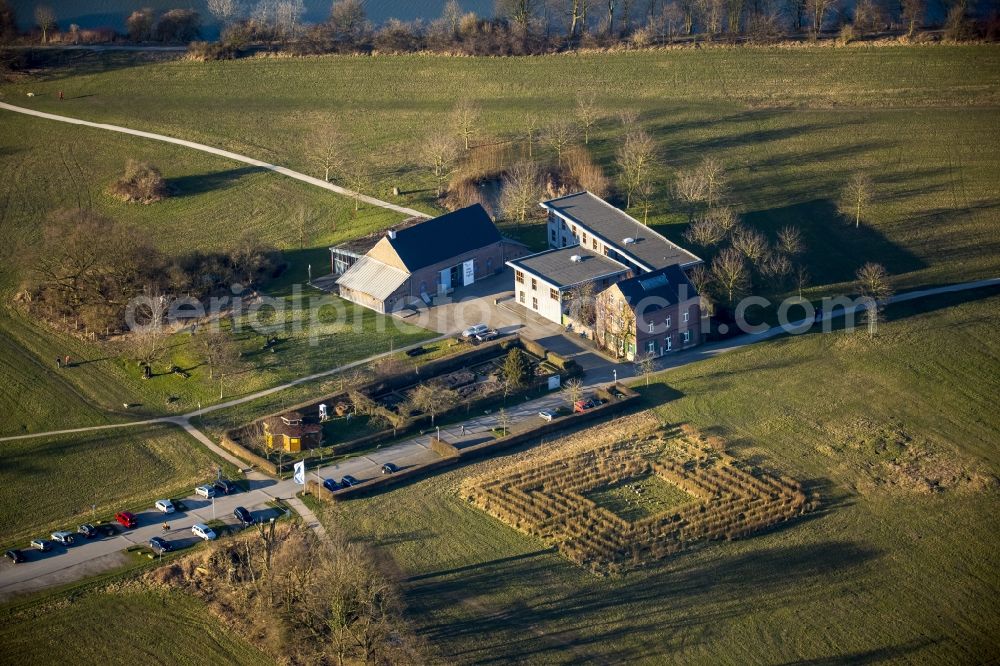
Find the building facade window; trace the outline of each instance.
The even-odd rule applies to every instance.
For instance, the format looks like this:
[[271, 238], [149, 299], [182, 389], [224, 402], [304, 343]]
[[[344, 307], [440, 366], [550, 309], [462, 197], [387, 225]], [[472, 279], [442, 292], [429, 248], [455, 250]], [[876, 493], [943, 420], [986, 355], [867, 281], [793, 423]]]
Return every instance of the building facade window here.
[[562, 247], [566, 247], [567, 245], [567, 241], [564, 237], [561, 241], [561, 245]]
[[684, 331], [683, 336], [683, 341], [686, 343], [690, 342], [691, 338], [691, 334], [690, 331]]
[[532, 305], [533, 309], [537, 310], [538, 308], [538, 301], [537, 297], [533, 297], [532, 301]]
[[665, 337], [665, 350], [667, 351], [671, 351], [672, 347], [672, 337], [673, 336], [669, 335]]
[[647, 352], [654, 354], [656, 353], [656, 345], [655, 341], [652, 340], [647, 343]]
[[665, 326], [669, 329], [671, 325], [671, 317], [668, 315], [665, 320]]
[[515, 271], [515, 278], [516, 282], [520, 284], [524, 284], [524, 276], [523, 272], [519, 271]]
[[559, 294], [558, 290], [554, 288], [550, 288], [550, 297], [554, 300], [559, 301]]
[[586, 232], [582, 232], [582, 244], [585, 246], [588, 240], [587, 234]]
[[596, 251], [598, 248], [598, 243], [596, 238], [592, 238], [592, 249]]
[[537, 279], [532, 277], [531, 282], [531, 286], [532, 290], [537, 290]]
[[648, 331], [649, 333], [653, 333], [654, 331], [654, 326], [655, 326], [654, 322], [650, 321], [648, 325]]
[[683, 315], [683, 320], [686, 324], [689, 320], [689, 312], [684, 312]]
[[551, 230], [551, 234], [550, 236], [552, 241], [556, 241], [557, 239], [557, 233], [555, 228], [553, 227]]
[[525, 293], [524, 291], [520, 291], [518, 292], [519, 296], [519, 302], [522, 304], [526, 303], [525, 302]]

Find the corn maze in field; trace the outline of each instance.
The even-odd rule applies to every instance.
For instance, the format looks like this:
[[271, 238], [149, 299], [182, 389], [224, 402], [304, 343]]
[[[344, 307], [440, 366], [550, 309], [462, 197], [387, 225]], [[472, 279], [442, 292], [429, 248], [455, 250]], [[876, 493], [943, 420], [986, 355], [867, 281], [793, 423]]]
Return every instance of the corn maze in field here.
[[[463, 487], [464, 496], [481, 509], [513, 527], [556, 544], [565, 557], [595, 571], [617, 571], [662, 559], [702, 541], [740, 538], [807, 512], [812, 506], [798, 481], [750, 469], [709, 445], [695, 433], [658, 431], [553, 455], [542, 461], [530, 460], [493, 475], [470, 480]], [[602, 496], [603, 489], [617, 487], [642, 489], [636, 480], [652, 477], [686, 493], [672, 493], [681, 500], [652, 515], [629, 521], [592, 498]]]

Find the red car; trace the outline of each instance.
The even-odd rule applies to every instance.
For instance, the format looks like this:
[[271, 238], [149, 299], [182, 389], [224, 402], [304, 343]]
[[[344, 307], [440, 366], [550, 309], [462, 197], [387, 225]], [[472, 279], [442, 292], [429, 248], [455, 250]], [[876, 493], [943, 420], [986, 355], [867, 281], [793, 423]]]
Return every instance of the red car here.
[[116, 521], [126, 528], [134, 528], [137, 523], [135, 515], [130, 512], [126, 511], [117, 513], [115, 516]]

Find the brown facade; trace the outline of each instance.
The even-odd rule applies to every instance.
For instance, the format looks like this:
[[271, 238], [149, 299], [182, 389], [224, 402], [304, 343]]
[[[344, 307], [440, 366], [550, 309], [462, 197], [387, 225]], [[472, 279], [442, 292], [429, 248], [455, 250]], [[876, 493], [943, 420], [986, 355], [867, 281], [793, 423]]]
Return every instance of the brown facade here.
[[655, 298], [632, 306], [615, 284], [597, 296], [596, 305], [595, 340], [614, 355], [632, 360], [644, 354], [660, 356], [701, 344], [701, 322], [700, 299], [696, 296], [671, 305]]

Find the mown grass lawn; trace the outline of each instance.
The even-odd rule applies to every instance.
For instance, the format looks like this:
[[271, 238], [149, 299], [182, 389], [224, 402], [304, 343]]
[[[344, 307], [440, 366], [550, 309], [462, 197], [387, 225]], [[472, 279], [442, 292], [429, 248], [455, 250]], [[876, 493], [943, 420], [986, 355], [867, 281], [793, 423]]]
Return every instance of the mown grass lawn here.
[[[76, 529], [78, 524], [96, 519], [108, 519], [121, 510], [147, 510], [159, 498], [189, 496], [197, 484], [213, 479], [221, 462], [178, 427], [162, 425], [133, 427], [68, 435], [9, 441], [0, 446], [0, 544], [23, 546], [30, 538], [47, 535], [56, 528]], [[221, 464], [226, 473], [232, 472], [228, 464]]]
[[[991, 661], [996, 655], [1000, 609], [995, 571], [1000, 562], [995, 536], [1000, 525], [996, 477], [1000, 472], [996, 448], [1000, 419], [992, 404], [998, 388], [1000, 296], [995, 291], [972, 294], [966, 302], [950, 307], [946, 298], [890, 309], [891, 320], [873, 343], [861, 331], [802, 336], [760, 344], [707, 361], [669, 371], [645, 392], [667, 423], [689, 423], [726, 439], [733, 454], [805, 481], [823, 497], [818, 513], [746, 540], [716, 543], [621, 578], [597, 578], [568, 563], [536, 540], [506, 527], [457, 498], [460, 480], [503, 461], [477, 463], [372, 497], [337, 505], [327, 520], [392, 557], [405, 580], [411, 619], [441, 659], [449, 663], [564, 663], [571, 661], [662, 663], [664, 656], [686, 663], [929, 661], [944, 663]], [[874, 483], [885, 459], [878, 433], [902, 431], [911, 445], [940, 452], [942, 462], [995, 477], [987, 488], [971, 485], [930, 493]]]
[[197, 665], [208, 663], [241, 664], [271, 664], [273, 660], [222, 626], [217, 619], [207, 614], [204, 605], [185, 595], [167, 592], [129, 589], [124, 591], [94, 591], [38, 606], [28, 606], [19, 611], [5, 613], [0, 628], [0, 639], [5, 655], [22, 664], [50, 664], [61, 655], [74, 654], [87, 663], [107, 663], [111, 664], [150, 663]]

